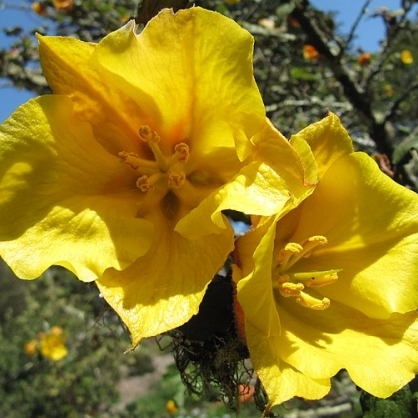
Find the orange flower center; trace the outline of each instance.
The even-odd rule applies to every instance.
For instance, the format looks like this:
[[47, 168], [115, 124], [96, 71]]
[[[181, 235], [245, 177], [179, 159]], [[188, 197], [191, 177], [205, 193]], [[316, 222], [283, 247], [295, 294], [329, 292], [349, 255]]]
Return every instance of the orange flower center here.
[[314, 249], [319, 246], [327, 244], [327, 239], [322, 236], [313, 236], [301, 243], [290, 242], [282, 249], [278, 253], [276, 258], [277, 264], [276, 268], [279, 277], [275, 286], [279, 291], [282, 296], [287, 298], [292, 297], [301, 305], [316, 310], [324, 310], [330, 306], [330, 300], [325, 297], [321, 299], [309, 293], [306, 288], [316, 288], [328, 285], [334, 283], [338, 278], [338, 273], [342, 269], [333, 269], [321, 271], [298, 272], [290, 273], [289, 270], [294, 270], [292, 267], [302, 258], [309, 257]]
[[155, 161], [146, 160], [141, 158], [135, 153], [129, 153], [125, 151], [120, 152], [118, 156], [121, 162], [126, 164], [139, 173], [139, 176], [136, 185], [142, 192], [147, 192], [153, 190], [156, 183], [165, 178], [167, 186], [171, 189], [176, 189], [180, 187], [184, 184], [186, 179], [185, 166], [189, 158], [189, 149], [188, 145], [184, 143], [180, 143], [175, 146], [173, 154], [167, 157], [163, 154], [159, 146], [160, 138], [156, 132], [151, 130], [148, 126], [144, 125], [139, 128], [139, 134], [141, 139], [148, 144], [154, 156]]

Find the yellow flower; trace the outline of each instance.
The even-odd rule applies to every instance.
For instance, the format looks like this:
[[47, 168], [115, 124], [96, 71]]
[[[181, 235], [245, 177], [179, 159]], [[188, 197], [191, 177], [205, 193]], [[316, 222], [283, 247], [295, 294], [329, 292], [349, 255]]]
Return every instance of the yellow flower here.
[[107, 36], [97, 45], [70, 38], [39, 37], [43, 71], [54, 93], [30, 101], [18, 109], [0, 130], [0, 254], [21, 278], [34, 279], [54, 263], [66, 267], [84, 281], [95, 280], [105, 298], [129, 327], [134, 346], [143, 338], [156, 335], [181, 325], [197, 312], [207, 285], [224, 263], [234, 244], [234, 232], [221, 210], [230, 209], [267, 216], [292, 208], [316, 180], [312, 157], [303, 145], [294, 148], [266, 122], [264, 107], [252, 73], [253, 37], [233, 21], [219, 14], [196, 7], [174, 13], [167, 9], [151, 20], [140, 35], [135, 35], [133, 22]]
[[165, 406], [166, 410], [169, 414], [176, 414], [178, 411], [178, 409], [176, 405], [175, 401], [171, 400], [168, 400]]
[[54, 361], [58, 361], [65, 357], [68, 353], [67, 347], [65, 346], [63, 333], [61, 328], [57, 327], [53, 327], [49, 332], [42, 335], [40, 339], [40, 353], [45, 357], [50, 359]]
[[332, 115], [293, 136], [291, 141], [305, 139], [311, 147], [318, 164], [319, 182], [314, 191], [296, 208], [285, 215], [259, 219], [252, 231], [237, 241], [239, 266], [234, 268], [234, 276], [238, 284], [238, 299], [245, 313], [246, 337], [252, 361], [274, 406], [295, 396], [316, 400], [326, 395], [330, 388], [330, 378], [342, 369], [346, 369], [355, 383], [374, 396], [387, 397], [411, 380], [418, 371], [418, 322], [417, 318], [418, 296], [417, 278], [418, 266], [418, 198], [416, 194], [395, 183], [379, 170], [375, 162], [365, 154], [353, 151], [351, 140], [336, 116]]
[[413, 55], [412, 54], [410, 50], [402, 50], [400, 55], [402, 63], [408, 65], [413, 63], [414, 61]]

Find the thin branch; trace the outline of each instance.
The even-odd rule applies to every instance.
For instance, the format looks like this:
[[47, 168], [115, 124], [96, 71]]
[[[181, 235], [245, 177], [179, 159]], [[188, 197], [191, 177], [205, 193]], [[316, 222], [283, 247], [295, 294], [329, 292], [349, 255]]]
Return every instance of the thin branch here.
[[370, 85], [375, 76], [379, 74], [382, 70], [383, 66], [388, 58], [392, 52], [391, 48], [393, 44], [403, 28], [403, 25], [407, 18], [408, 13], [411, 11], [413, 5], [409, 4], [408, 6], [403, 9], [404, 13], [396, 24], [391, 31], [390, 36], [388, 36], [383, 44], [383, 49], [380, 55], [380, 59], [374, 63], [370, 72], [367, 78], [365, 79], [364, 84], [366, 87]]
[[414, 83], [397, 99], [397, 100], [393, 102], [391, 106], [388, 110], [385, 116], [384, 121], [386, 122], [391, 120], [395, 115], [401, 104], [405, 101], [410, 97], [411, 93], [418, 89], [418, 81]]
[[341, 57], [353, 39], [358, 26], [364, 16], [367, 9], [372, 0], [366, 0], [357, 17], [351, 28], [351, 29], [347, 38], [345, 44], [340, 50], [339, 57]]
[[342, 64], [340, 57], [333, 54], [328, 45], [328, 41], [319, 28], [314, 17], [307, 9], [306, 1], [297, 5], [293, 10], [291, 15], [298, 21], [301, 27], [306, 34], [310, 42], [320, 54], [323, 61], [331, 70], [334, 76], [342, 86], [345, 95], [369, 129], [369, 133], [375, 142], [380, 151], [390, 156], [393, 151], [393, 145], [389, 134], [386, 129], [385, 124], [377, 120], [372, 110], [370, 98], [359, 87], [351, 78], [347, 70]]

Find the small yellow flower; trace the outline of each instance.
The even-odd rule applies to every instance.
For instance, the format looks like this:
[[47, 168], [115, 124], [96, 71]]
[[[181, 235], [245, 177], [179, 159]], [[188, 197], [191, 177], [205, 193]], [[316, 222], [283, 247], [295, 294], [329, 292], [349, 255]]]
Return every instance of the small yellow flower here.
[[40, 353], [45, 357], [50, 359], [54, 361], [58, 361], [65, 357], [68, 353], [68, 350], [65, 344], [62, 329], [59, 327], [54, 327], [47, 333], [43, 333], [40, 339]]
[[166, 411], [170, 414], [176, 414], [178, 411], [178, 409], [175, 402], [173, 400], [169, 400], [166, 404]]
[[401, 61], [404, 64], [408, 65], [413, 63], [414, 61], [413, 55], [412, 54], [410, 50], [402, 50], [400, 55]]
[[316, 400], [326, 395], [330, 388], [330, 378], [342, 369], [346, 369], [355, 383], [374, 396], [387, 397], [409, 382], [418, 372], [418, 289], [416, 280], [418, 269], [418, 196], [394, 182], [380, 171], [373, 159], [363, 153], [354, 152], [351, 140], [336, 116], [331, 115], [322, 121], [312, 125], [291, 138], [290, 142], [305, 139], [310, 146], [318, 164], [319, 181], [313, 192], [294, 209], [284, 215], [258, 218], [250, 232], [238, 240], [237, 264], [233, 271], [238, 290], [238, 300], [245, 314], [246, 338], [252, 361], [269, 396], [272, 405], [281, 403], [295, 396]]

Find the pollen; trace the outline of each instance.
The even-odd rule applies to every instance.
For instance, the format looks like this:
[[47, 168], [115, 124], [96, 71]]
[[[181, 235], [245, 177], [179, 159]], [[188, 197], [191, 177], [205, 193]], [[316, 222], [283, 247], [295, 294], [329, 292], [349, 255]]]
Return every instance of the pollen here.
[[330, 302], [329, 298], [317, 296], [316, 288], [320, 288], [335, 283], [338, 279], [338, 274], [342, 269], [317, 270], [309, 271], [298, 271], [297, 262], [303, 258], [309, 258], [315, 251], [320, 246], [327, 244], [327, 239], [323, 236], [312, 236], [302, 242], [290, 242], [283, 247], [277, 254], [276, 259], [277, 264], [276, 269], [278, 276], [277, 282], [273, 285], [279, 291], [280, 295], [286, 298], [293, 298], [301, 306], [315, 310], [322, 310], [326, 309], [330, 306]]
[[175, 151], [174, 155], [178, 160], [178, 161], [182, 163], [186, 163], [188, 161], [190, 153], [189, 147], [187, 144], [183, 143], [180, 143], [175, 146], [174, 151]]
[[145, 125], [140, 126], [140, 127], [138, 131], [141, 138], [142, 139], [146, 142], [151, 143], [157, 143], [160, 141], [160, 137], [155, 131], [151, 130], [149, 126]]
[[179, 188], [185, 182], [186, 178], [186, 176], [184, 172], [179, 172], [179, 173], [170, 170], [168, 174], [168, 183], [169, 187], [174, 188]]

